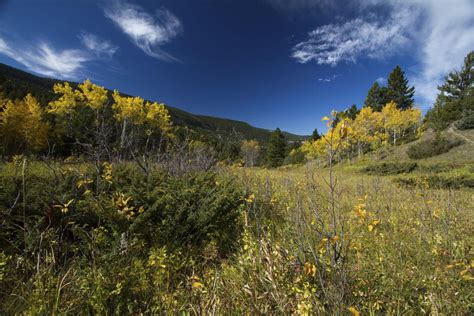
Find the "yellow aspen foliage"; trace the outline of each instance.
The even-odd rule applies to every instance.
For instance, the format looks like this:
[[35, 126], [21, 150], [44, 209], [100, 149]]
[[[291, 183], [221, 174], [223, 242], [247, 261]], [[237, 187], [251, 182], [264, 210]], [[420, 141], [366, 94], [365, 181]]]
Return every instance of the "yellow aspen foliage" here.
[[52, 114], [61, 115], [65, 115], [71, 113], [84, 99], [83, 94], [79, 91], [72, 88], [68, 82], [66, 82], [63, 84], [58, 83], [54, 85], [53, 90], [55, 94], [61, 95], [58, 100], [50, 102], [47, 111]]
[[[331, 127], [333, 120], [330, 119], [327, 124], [330, 128], [328, 132], [319, 139], [315, 141], [306, 141], [302, 146], [302, 151], [307, 154], [310, 158], [315, 158], [319, 156], [324, 156], [330, 150], [334, 151], [338, 150], [342, 150], [349, 146], [350, 141], [349, 141], [353, 133], [352, 124], [351, 120], [345, 118], [338, 122], [335, 127]], [[324, 117], [323, 120], [329, 119], [328, 117]]]
[[159, 104], [155, 102], [153, 103], [147, 102], [145, 105], [146, 121], [150, 128], [154, 129], [158, 129], [165, 134], [169, 134], [171, 130], [171, 118], [167, 110], [163, 104]]
[[107, 89], [96, 85], [89, 80], [85, 80], [84, 83], [78, 85], [78, 89], [73, 89], [68, 82], [55, 84], [53, 88], [55, 94], [61, 95], [58, 100], [50, 102], [47, 112], [58, 115], [64, 115], [70, 113], [79, 106], [86, 106], [96, 111], [102, 109], [108, 101]]
[[421, 114], [420, 110], [416, 109], [398, 110], [396, 103], [392, 101], [383, 108], [381, 113], [383, 117], [384, 123], [384, 129], [386, 133], [387, 137], [391, 139], [394, 145], [396, 145], [398, 139], [404, 136], [407, 131], [411, 128], [416, 132], [416, 128], [419, 123], [421, 118]]
[[360, 155], [368, 149], [376, 149], [388, 141], [396, 146], [398, 140], [403, 138], [410, 133], [418, 136], [418, 128], [420, 124], [421, 116], [420, 110], [416, 109], [412, 109], [402, 110], [398, 109], [395, 102], [390, 102], [379, 112], [374, 111], [369, 107], [363, 107], [354, 119], [343, 117], [335, 125], [337, 114], [333, 111], [330, 117], [324, 116], [322, 120], [327, 122], [328, 132], [319, 139], [314, 141], [306, 141], [302, 146], [302, 151], [310, 158], [315, 158], [327, 156], [327, 153], [336, 151], [340, 157], [345, 156], [350, 157], [355, 150]]
[[169, 113], [163, 104], [153, 103], [147, 102], [141, 98], [137, 97], [121, 97], [118, 91], [114, 91], [113, 97], [115, 102], [112, 106], [114, 113], [114, 117], [118, 120], [124, 122], [128, 122], [133, 125], [140, 126], [144, 126], [150, 129], [157, 129], [166, 134], [170, 133], [171, 127], [171, 121]]
[[77, 85], [82, 92], [84, 102], [85, 101], [86, 105], [97, 111], [104, 107], [108, 100], [107, 90], [103, 87], [95, 85], [89, 80], [85, 80], [84, 83]]
[[46, 146], [47, 142], [48, 132], [48, 126], [43, 120], [43, 111], [38, 102], [34, 97], [29, 94], [25, 98], [23, 102], [26, 109], [27, 116], [26, 116], [24, 124], [24, 136], [28, 147], [34, 151], [38, 151], [42, 149]]
[[43, 112], [39, 104], [35, 98], [29, 94], [22, 100], [12, 101], [8, 101], [3, 108], [3, 110], [0, 114], [0, 126], [1, 130], [0, 135], [4, 143], [17, 148], [24, 146], [33, 151], [39, 151], [45, 148], [47, 143], [48, 125], [42, 120]]
[[27, 115], [25, 107], [20, 105], [18, 101], [15, 102], [10, 100], [3, 106], [3, 110], [0, 115], [0, 133], [3, 143], [15, 143], [19, 144], [23, 143], [23, 131], [24, 119]]
[[256, 163], [261, 151], [261, 147], [257, 140], [246, 140], [244, 142], [243, 140], [240, 150], [242, 155], [246, 166], [253, 167]]
[[114, 91], [113, 96], [115, 103], [111, 106], [114, 112], [114, 116], [117, 120], [122, 121], [128, 121], [132, 124], [136, 125], [140, 125], [144, 123], [144, 117], [143, 106], [144, 100], [138, 97], [121, 97], [118, 91]]
[[375, 112], [369, 107], [364, 107], [356, 117], [353, 124], [353, 137], [357, 142], [371, 144], [379, 142], [383, 140], [383, 121], [382, 116], [379, 112]]
[[301, 149], [305, 154], [308, 157], [314, 159], [318, 157], [323, 155], [325, 152], [325, 145], [324, 140], [321, 138], [315, 141], [306, 141], [302, 144]]

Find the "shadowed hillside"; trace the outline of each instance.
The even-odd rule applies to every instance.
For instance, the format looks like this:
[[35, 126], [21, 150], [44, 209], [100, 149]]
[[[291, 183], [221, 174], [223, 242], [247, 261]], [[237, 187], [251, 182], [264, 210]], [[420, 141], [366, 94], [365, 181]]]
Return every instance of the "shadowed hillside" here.
[[[271, 131], [264, 129], [254, 127], [247, 123], [240, 121], [201, 115], [192, 114], [174, 107], [167, 106], [173, 122], [177, 126], [187, 127], [199, 133], [205, 134], [220, 135], [224, 137], [237, 133], [246, 139], [254, 139], [264, 144], [268, 141]], [[54, 83], [64, 82], [59, 80], [40, 77], [4, 64], [0, 64], [0, 84], [5, 92], [8, 99], [16, 99], [23, 98], [27, 93], [31, 93], [43, 106], [55, 98], [52, 89]], [[305, 139], [305, 136], [295, 135], [287, 132], [283, 132], [288, 141], [300, 141]], [[69, 82], [73, 87], [78, 85], [74, 82]]]

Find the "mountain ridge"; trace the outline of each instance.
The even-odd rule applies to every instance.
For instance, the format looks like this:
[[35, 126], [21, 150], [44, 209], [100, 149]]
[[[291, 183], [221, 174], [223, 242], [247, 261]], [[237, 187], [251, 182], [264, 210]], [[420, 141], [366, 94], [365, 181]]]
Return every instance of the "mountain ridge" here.
[[[165, 104], [171, 116], [174, 125], [183, 127], [187, 127], [198, 132], [207, 133], [217, 133], [218, 135], [227, 136], [237, 133], [241, 135], [245, 139], [254, 139], [264, 144], [267, 143], [272, 130], [260, 128], [253, 126], [247, 122], [231, 119], [191, 113], [181, 109]], [[42, 77], [2, 63], [0, 63], [0, 86], [3, 87], [7, 97], [11, 99], [23, 98], [28, 92], [37, 98], [42, 105], [45, 105], [54, 98], [52, 88], [55, 83], [68, 81], [72, 86], [77, 86], [77, 82]], [[287, 132], [283, 132], [288, 142], [301, 141], [310, 136], [298, 135]]]

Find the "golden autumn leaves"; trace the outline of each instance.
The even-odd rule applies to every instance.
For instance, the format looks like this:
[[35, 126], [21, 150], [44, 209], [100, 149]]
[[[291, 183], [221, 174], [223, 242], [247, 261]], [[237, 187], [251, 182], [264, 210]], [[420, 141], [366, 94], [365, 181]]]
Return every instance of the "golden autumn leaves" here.
[[[116, 120], [120, 122], [127, 122], [132, 125], [145, 126], [147, 133], [151, 133], [155, 129], [159, 129], [164, 133], [168, 133], [171, 128], [171, 120], [167, 110], [163, 104], [153, 103], [146, 101], [139, 97], [122, 97], [118, 91], [113, 91], [113, 98], [114, 102], [111, 107], [113, 111], [113, 115]], [[105, 88], [95, 85], [88, 80], [83, 83], [78, 85], [78, 89], [74, 89], [66, 82], [63, 84], [55, 84], [54, 91], [56, 94], [61, 95], [58, 100], [50, 103], [47, 111], [52, 114], [61, 115], [69, 114], [79, 106], [83, 106], [88, 107], [95, 111], [99, 111], [106, 107], [109, 101], [108, 92]]]
[[169, 133], [171, 126], [171, 120], [167, 110], [163, 104], [153, 103], [145, 101], [141, 98], [137, 97], [121, 97], [118, 91], [114, 91], [113, 96], [115, 102], [112, 106], [114, 113], [114, 117], [121, 122], [129, 121], [133, 125], [144, 126], [147, 130], [147, 134], [150, 134], [153, 129], [159, 129], [165, 133]]
[[399, 140], [411, 132], [417, 132], [421, 118], [421, 111], [416, 109], [399, 110], [395, 102], [390, 102], [379, 112], [375, 112], [369, 107], [362, 108], [356, 117], [352, 119], [345, 117], [339, 120], [335, 111], [331, 112], [331, 117], [325, 116], [321, 120], [327, 122], [326, 125], [330, 130], [318, 140], [305, 142], [302, 147], [303, 152], [312, 159], [324, 155], [329, 151], [337, 148], [340, 152], [345, 151], [349, 153], [357, 149], [360, 152], [365, 147], [377, 148], [385, 144], [391, 144], [396, 145]]
[[47, 142], [48, 126], [43, 120], [43, 112], [37, 100], [29, 94], [22, 100], [7, 100], [4, 104], [0, 103], [0, 137], [2, 138], [11, 144], [22, 144], [34, 151], [42, 150], [46, 146]]
[[[163, 104], [153, 103], [144, 100], [138, 97], [123, 97], [116, 90], [110, 99], [108, 90], [103, 87], [93, 84], [90, 80], [86, 80], [75, 88], [67, 82], [54, 84], [53, 92], [58, 96], [56, 100], [51, 102], [44, 109], [30, 93], [22, 100], [10, 100], [0, 99], [0, 137], [13, 146], [25, 148], [33, 152], [39, 152], [47, 147], [49, 137], [68, 130], [71, 135], [75, 132], [73, 124], [84, 110], [91, 110], [94, 118], [90, 123], [89, 129], [96, 129], [105, 122], [105, 113], [111, 108], [113, 117], [116, 121], [124, 126], [138, 126], [143, 129], [148, 136], [157, 131], [164, 135], [170, 135], [172, 123], [167, 110]], [[54, 131], [48, 120], [55, 117], [59, 118], [62, 126], [57, 126]]]
[[95, 111], [100, 110], [105, 107], [108, 101], [108, 97], [107, 90], [104, 88], [93, 84], [90, 80], [87, 80], [83, 83], [78, 85], [78, 89], [74, 89], [66, 82], [63, 84], [55, 84], [53, 88], [54, 93], [60, 96], [58, 100], [49, 103], [47, 110], [48, 113], [59, 115], [63, 115], [68, 114], [80, 106], [89, 107]]

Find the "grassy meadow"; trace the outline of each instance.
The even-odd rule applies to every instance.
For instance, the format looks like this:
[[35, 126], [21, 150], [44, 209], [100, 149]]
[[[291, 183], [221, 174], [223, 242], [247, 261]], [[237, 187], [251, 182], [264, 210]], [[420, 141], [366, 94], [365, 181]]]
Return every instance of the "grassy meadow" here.
[[421, 163], [417, 170], [393, 175], [368, 174], [366, 162], [319, 168], [315, 163], [277, 169], [245, 168], [238, 166], [221, 166], [212, 171], [169, 177], [157, 166], [144, 172], [134, 164], [106, 163], [100, 166], [74, 161], [44, 162], [18, 156], [1, 166], [0, 198], [2, 217], [0, 264], [1, 314], [175, 314], [350, 314], [355, 315], [398, 314], [467, 315], [473, 312], [474, 238], [473, 189], [464, 187], [430, 187], [428, 180], [401, 185], [396, 179], [407, 177], [423, 179], [434, 175], [455, 176], [462, 174], [472, 177], [473, 165], [466, 163], [453, 168], [442, 164]]

